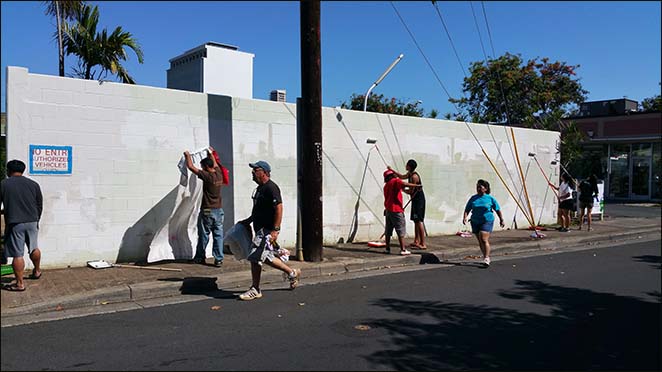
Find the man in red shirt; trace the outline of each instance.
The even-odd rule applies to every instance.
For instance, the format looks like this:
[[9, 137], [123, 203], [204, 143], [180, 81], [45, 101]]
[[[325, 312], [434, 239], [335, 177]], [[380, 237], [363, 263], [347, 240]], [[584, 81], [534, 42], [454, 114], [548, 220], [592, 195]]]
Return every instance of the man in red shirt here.
[[394, 171], [387, 169], [383, 174], [385, 183], [384, 188], [385, 225], [386, 253], [390, 253], [390, 241], [393, 230], [397, 232], [400, 248], [400, 255], [409, 255], [412, 253], [405, 248], [404, 238], [406, 234], [406, 222], [404, 214], [402, 191], [405, 187], [414, 188], [423, 186], [406, 182], [397, 177]]

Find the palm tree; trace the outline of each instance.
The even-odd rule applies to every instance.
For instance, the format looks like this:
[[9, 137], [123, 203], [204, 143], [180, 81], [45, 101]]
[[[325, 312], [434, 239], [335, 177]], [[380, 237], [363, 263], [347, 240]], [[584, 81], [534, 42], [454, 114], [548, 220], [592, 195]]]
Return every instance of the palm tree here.
[[[114, 74], [124, 83], [135, 84], [135, 80], [130, 76], [121, 62], [127, 60], [128, 56], [126, 48], [132, 49], [138, 58], [139, 63], [143, 63], [143, 53], [140, 46], [131, 33], [123, 31], [119, 25], [110, 35], [105, 28], [99, 33], [97, 29], [99, 18], [98, 6], [91, 7], [84, 4], [77, 12], [75, 18], [76, 24], [65, 24], [64, 31], [64, 44], [67, 55], [72, 54], [78, 56], [78, 68], [74, 69], [75, 76], [87, 79], [98, 79], [106, 76], [108, 72]], [[96, 66], [100, 68], [95, 71]]]
[[59, 76], [65, 77], [64, 55], [64, 51], [62, 33], [62, 28], [66, 20], [73, 20], [76, 12], [84, 3], [84, 1], [76, 0], [52, 0], [50, 1], [43, 1], [43, 4], [46, 5], [46, 14], [55, 17], [57, 30], [56, 35], [58, 42], [59, 64]]

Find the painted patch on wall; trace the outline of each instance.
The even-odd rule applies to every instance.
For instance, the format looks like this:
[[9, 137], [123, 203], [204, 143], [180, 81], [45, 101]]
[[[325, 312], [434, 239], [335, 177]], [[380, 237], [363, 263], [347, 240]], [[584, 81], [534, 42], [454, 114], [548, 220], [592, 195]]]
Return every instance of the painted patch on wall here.
[[72, 146], [32, 145], [29, 146], [29, 174], [34, 175], [42, 174], [49, 175], [72, 175]]

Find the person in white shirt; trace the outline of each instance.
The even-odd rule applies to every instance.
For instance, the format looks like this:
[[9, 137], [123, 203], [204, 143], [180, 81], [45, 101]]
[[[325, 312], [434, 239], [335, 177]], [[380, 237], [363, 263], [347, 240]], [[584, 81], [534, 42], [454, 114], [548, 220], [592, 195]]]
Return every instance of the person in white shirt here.
[[564, 173], [560, 176], [562, 181], [559, 187], [555, 186], [550, 181], [549, 185], [558, 191], [559, 209], [559, 214], [561, 218], [561, 226], [558, 231], [565, 232], [569, 232], [570, 220], [571, 222], [570, 212], [573, 208], [572, 192], [574, 187], [574, 183], [571, 177], [566, 173]]

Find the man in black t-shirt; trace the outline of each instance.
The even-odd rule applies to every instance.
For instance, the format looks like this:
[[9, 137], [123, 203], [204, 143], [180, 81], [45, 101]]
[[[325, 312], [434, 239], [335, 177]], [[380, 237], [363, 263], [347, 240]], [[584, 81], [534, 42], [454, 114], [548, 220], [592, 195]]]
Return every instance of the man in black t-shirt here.
[[40, 267], [41, 253], [38, 247], [38, 238], [39, 222], [43, 209], [43, 197], [39, 185], [34, 181], [23, 176], [26, 166], [21, 160], [12, 160], [7, 163], [7, 174], [9, 178], [0, 181], [0, 202], [3, 206], [6, 225], [4, 237], [5, 241], [6, 256], [13, 258], [12, 265], [17, 282], [1, 287], [6, 290], [20, 292], [25, 290], [23, 275], [25, 267], [24, 250], [27, 244], [30, 259], [34, 266], [29, 279], [39, 279], [42, 275]]
[[205, 263], [205, 250], [209, 240], [209, 234], [211, 233], [213, 240], [212, 254], [214, 257], [214, 266], [221, 267], [224, 258], [223, 251], [223, 232], [224, 212], [222, 208], [221, 188], [223, 184], [223, 178], [221, 170], [213, 155], [213, 149], [210, 145], [208, 152], [208, 156], [201, 160], [202, 169], [199, 169], [194, 166], [189, 151], [184, 152], [187, 167], [200, 179], [203, 181], [203, 186], [202, 199], [197, 223], [198, 231], [198, 239], [194, 261], [201, 264]]
[[263, 161], [248, 164], [252, 169], [252, 178], [258, 185], [253, 194], [253, 206], [251, 216], [238, 222], [248, 226], [252, 223], [256, 235], [248, 259], [251, 263], [252, 285], [250, 289], [238, 297], [242, 300], [251, 300], [263, 297], [259, 287], [263, 262], [284, 272], [290, 281], [290, 288], [294, 289], [298, 285], [301, 269], [293, 269], [286, 265], [278, 254], [278, 248], [277, 240], [279, 235], [283, 212], [281, 195], [279, 187], [270, 178], [271, 167], [267, 162]]

